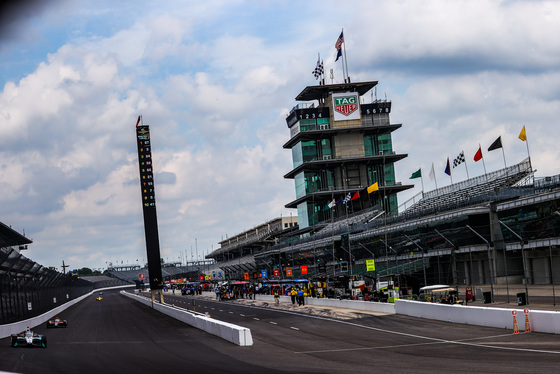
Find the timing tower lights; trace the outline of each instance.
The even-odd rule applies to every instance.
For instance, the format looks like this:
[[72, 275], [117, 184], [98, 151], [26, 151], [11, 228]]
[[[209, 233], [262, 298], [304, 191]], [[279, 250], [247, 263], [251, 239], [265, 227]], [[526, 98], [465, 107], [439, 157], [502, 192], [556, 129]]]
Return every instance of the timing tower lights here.
[[[140, 179], [144, 224], [150, 286], [152, 297], [152, 302], [155, 298], [155, 294], [163, 288], [160, 251], [156, 210], [155, 188], [154, 183], [150, 133], [149, 126], [140, 124], [141, 116], [139, 116], [136, 126]], [[160, 291], [160, 301], [163, 302], [163, 295]]]

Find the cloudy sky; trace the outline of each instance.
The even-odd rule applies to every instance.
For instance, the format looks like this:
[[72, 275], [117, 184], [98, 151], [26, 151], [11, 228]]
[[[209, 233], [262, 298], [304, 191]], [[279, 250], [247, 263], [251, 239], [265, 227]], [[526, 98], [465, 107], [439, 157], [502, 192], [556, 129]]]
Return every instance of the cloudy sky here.
[[[378, 80], [377, 96], [393, 101], [391, 120], [404, 126], [393, 134], [394, 151], [410, 155], [396, 165], [397, 180], [416, 187], [398, 196], [401, 204], [422, 190], [421, 180], [408, 178], [421, 167], [425, 191], [436, 187], [427, 176], [433, 162], [439, 188], [452, 182], [444, 172], [447, 156], [452, 160], [463, 150], [468, 162], [452, 170], [455, 182], [484, 173], [483, 163], [472, 161], [480, 143], [487, 172], [504, 167], [524, 160], [528, 145], [537, 177], [559, 174], [560, 104], [560, 1], [353, 1], [341, 7], [341, 1], [262, 1], [220, 0], [196, 1], [28, 0], [2, 6], [0, 15], [0, 170], [3, 182], [0, 197], [0, 220], [35, 241], [24, 254], [43, 265], [60, 267], [63, 260], [73, 268], [104, 268], [109, 263], [140, 263], [146, 258], [134, 126], [139, 113], [151, 129], [161, 252], [168, 261], [196, 257], [218, 248], [221, 240], [291, 211], [283, 206], [295, 198], [294, 181], [282, 178], [292, 168], [291, 152], [281, 147], [290, 138], [285, 119], [304, 86], [317, 84], [312, 74], [319, 52], [327, 70], [333, 69], [334, 83], [343, 82], [340, 61], [336, 64], [334, 42], [344, 28], [349, 73], [353, 82]], [[487, 153], [487, 147], [500, 135], [504, 149]], [[516, 138], [525, 125], [528, 144]]]

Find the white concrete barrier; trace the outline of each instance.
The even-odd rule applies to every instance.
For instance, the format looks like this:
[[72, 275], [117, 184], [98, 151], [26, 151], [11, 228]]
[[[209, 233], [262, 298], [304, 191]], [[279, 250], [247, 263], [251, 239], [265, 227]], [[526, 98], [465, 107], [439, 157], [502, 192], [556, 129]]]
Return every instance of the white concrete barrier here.
[[208, 316], [198, 315], [184, 309], [167, 304], [161, 304], [157, 302], [152, 303], [152, 299], [122, 291], [121, 294], [134, 299], [144, 304], [149, 306], [162, 313], [216, 336], [240, 346], [249, 346], [253, 345], [253, 341], [250, 329], [214, 319]]
[[41, 315], [25, 320], [9, 324], [0, 325], [0, 338], [4, 338], [9, 336], [12, 334], [16, 334], [22, 332], [28, 327], [33, 328], [51, 319], [59, 314], [66, 309], [72, 306], [96, 292], [113, 289], [117, 289], [129, 287], [129, 286], [117, 286], [113, 287], [110, 287], [94, 290], [82, 296], [67, 302]]
[[[431, 319], [449, 322], [507, 329], [513, 329], [513, 316], [512, 311], [517, 311], [516, 317], [520, 331], [525, 331], [525, 316], [524, 309], [511, 308], [499, 308], [442, 304], [404, 300], [397, 300], [395, 305], [396, 313], [415, 317]], [[552, 311], [531, 310], [529, 313], [529, 319], [531, 331], [560, 334], [560, 312]]]

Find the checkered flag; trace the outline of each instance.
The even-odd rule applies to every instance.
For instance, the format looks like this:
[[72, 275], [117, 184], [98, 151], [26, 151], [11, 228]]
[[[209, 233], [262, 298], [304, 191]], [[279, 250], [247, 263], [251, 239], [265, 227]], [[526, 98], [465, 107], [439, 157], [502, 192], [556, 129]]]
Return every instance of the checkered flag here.
[[324, 73], [324, 69], [323, 62], [318, 60], [317, 62], [317, 66], [316, 67], [312, 73], [316, 79], [319, 79]]
[[349, 192], [345, 198], [344, 197], [343, 204], [345, 204], [351, 200], [351, 193]]
[[464, 162], [465, 162], [465, 158], [463, 150], [454, 160], [453, 163], [453, 168], [454, 168]]

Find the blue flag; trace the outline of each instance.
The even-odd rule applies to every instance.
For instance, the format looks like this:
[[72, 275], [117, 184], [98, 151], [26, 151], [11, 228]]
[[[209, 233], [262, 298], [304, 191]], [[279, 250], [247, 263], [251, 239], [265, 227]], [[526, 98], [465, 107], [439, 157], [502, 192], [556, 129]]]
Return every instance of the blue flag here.
[[447, 175], [451, 176], [451, 170], [450, 166], [449, 157], [447, 159], [447, 163], [446, 167], [445, 172]]

